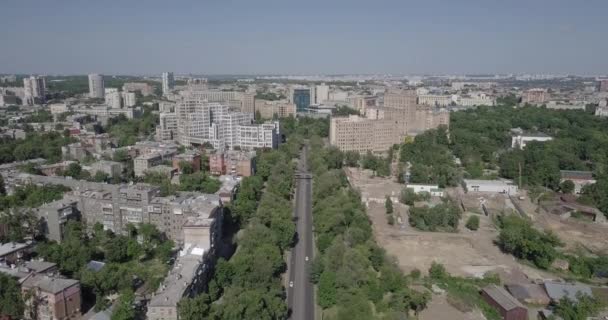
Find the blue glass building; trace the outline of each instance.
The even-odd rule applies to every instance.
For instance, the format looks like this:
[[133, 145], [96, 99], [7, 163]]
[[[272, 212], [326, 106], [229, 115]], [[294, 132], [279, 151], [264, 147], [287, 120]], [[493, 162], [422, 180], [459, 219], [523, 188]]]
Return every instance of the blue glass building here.
[[296, 111], [299, 112], [306, 112], [311, 103], [310, 89], [294, 89], [293, 94], [293, 102], [296, 106]]

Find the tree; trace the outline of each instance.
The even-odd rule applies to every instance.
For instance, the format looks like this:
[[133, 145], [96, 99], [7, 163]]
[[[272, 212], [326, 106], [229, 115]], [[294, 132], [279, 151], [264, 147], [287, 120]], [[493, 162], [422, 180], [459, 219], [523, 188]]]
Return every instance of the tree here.
[[184, 298], [179, 302], [178, 306], [179, 318], [186, 320], [198, 320], [205, 317], [209, 316], [210, 310], [210, 306], [211, 300], [209, 294], [201, 294], [193, 298]]
[[354, 151], [348, 151], [344, 153], [344, 164], [348, 167], [358, 167], [359, 165], [360, 154], [358, 152]]
[[386, 196], [385, 205], [386, 213], [388, 214], [392, 214], [393, 212], [393, 205], [392, 201], [389, 196]]
[[65, 171], [63, 173], [64, 176], [69, 176], [74, 178], [79, 179], [82, 173], [82, 167], [77, 163], [72, 163], [70, 164], [69, 164]]
[[17, 319], [22, 318], [25, 308], [21, 290], [20, 285], [16, 279], [9, 275], [4, 273], [0, 273], [0, 314], [4, 316], [8, 316]]
[[575, 188], [575, 185], [573, 181], [569, 180], [566, 180], [560, 184], [560, 190], [563, 192], [561, 193], [570, 194], [574, 191]]
[[469, 217], [466, 223], [466, 228], [467, 228], [474, 231], [479, 229], [480, 220], [478, 216], [477, 215], [473, 215]]
[[194, 171], [193, 167], [191, 163], [187, 161], [180, 161], [179, 163], [179, 167], [181, 171], [182, 174], [192, 174]]
[[318, 302], [321, 307], [325, 309], [331, 307], [336, 303], [337, 299], [336, 278], [336, 274], [331, 271], [326, 271], [321, 274], [319, 281], [318, 298]]
[[135, 313], [134, 304], [135, 296], [132, 290], [124, 290], [121, 294], [117, 301], [116, 306], [111, 316], [111, 320], [131, 320], [135, 319], [136, 314]]
[[579, 292], [576, 297], [576, 301], [569, 299], [568, 296], [564, 296], [555, 307], [555, 314], [566, 320], [584, 320], [594, 316], [603, 308], [603, 304], [599, 300]]
[[0, 195], [2, 196], [6, 195], [6, 191], [5, 184], [4, 180], [2, 176], [0, 176]]
[[431, 266], [429, 269], [429, 277], [432, 279], [442, 281], [448, 278], [449, 275], [445, 269], [443, 265], [436, 262], [432, 262]]
[[417, 199], [417, 195], [416, 194], [412, 188], [403, 188], [400, 194], [400, 199], [399, 197], [400, 202], [401, 202], [407, 205], [412, 206]]

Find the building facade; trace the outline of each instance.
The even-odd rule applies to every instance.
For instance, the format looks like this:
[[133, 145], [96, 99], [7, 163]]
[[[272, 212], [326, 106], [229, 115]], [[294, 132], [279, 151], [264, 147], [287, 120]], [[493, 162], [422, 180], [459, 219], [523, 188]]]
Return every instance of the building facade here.
[[99, 74], [89, 74], [88, 76], [89, 92], [89, 97], [92, 98], [104, 98], [105, 90], [105, 86], [104, 82], [103, 75]]
[[41, 76], [31, 76], [23, 79], [24, 87], [24, 99], [23, 104], [32, 105], [45, 102], [46, 92], [46, 78]]
[[307, 108], [311, 105], [311, 90], [307, 88], [297, 88], [293, 90], [293, 96], [292, 100], [296, 107], [297, 112], [306, 112]]
[[174, 77], [173, 72], [166, 72], [162, 73], [162, 91], [163, 95], [167, 95], [168, 94], [173, 90], [174, 86]]

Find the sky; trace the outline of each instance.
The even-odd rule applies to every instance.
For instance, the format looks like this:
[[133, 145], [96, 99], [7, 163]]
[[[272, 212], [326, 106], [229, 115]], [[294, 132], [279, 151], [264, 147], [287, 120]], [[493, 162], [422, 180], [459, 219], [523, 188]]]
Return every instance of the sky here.
[[479, 74], [509, 73], [608, 74], [608, 0], [602, 0], [365, 0], [276, 0], [200, 0], [196, 1], [164, 0], [109, 0], [97, 1], [75, 0], [3, 0], [0, 9], [0, 73], [77, 74], [95, 73], [112, 74], [156, 74], [167, 71], [183, 74]]

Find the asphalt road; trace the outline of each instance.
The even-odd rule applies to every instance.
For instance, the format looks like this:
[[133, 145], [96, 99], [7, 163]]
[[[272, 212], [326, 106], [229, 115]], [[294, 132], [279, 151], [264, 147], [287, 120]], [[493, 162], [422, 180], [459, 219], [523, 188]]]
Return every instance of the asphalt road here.
[[303, 149], [298, 167], [298, 171], [296, 181], [296, 186], [294, 214], [297, 234], [297, 242], [291, 253], [291, 258], [289, 264], [289, 281], [293, 283], [293, 287], [288, 286], [288, 306], [291, 311], [291, 319], [296, 320], [309, 320], [314, 319], [314, 291], [312, 283], [309, 280], [309, 267], [312, 261], [313, 255], [312, 218], [312, 180], [306, 164], [306, 157], [307, 147]]

